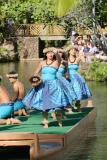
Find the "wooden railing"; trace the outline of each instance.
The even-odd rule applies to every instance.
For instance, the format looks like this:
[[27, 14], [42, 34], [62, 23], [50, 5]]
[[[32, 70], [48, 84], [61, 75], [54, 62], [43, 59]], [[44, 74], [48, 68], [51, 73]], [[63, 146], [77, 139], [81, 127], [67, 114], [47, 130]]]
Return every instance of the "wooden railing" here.
[[63, 27], [59, 25], [55, 25], [51, 26], [49, 25], [45, 26], [44, 24], [22, 24], [18, 25], [14, 27], [16, 37], [17, 36], [39, 36], [43, 35], [43, 36], [47, 35], [45, 36], [51, 35], [49, 36], [54, 35], [65, 35], [65, 32]]

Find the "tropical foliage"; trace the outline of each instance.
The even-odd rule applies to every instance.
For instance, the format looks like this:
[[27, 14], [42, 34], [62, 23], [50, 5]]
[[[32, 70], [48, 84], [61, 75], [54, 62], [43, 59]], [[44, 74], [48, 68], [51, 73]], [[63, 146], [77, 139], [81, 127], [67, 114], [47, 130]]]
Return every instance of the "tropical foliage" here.
[[10, 19], [14, 19], [12, 20], [16, 23], [33, 23], [37, 22], [44, 23], [53, 23], [57, 22], [57, 20], [58, 16], [62, 16], [63, 15], [69, 10], [77, 5], [78, 0], [75, 3], [75, 0], [68, 0], [65, 4], [65, 1], [63, 0], [53, 0], [55, 1], [49, 0], [8, 0], [10, 1], [4, 0], [6, 1], [0, 1], [1, 5], [0, 10], [0, 19], [2, 26], [5, 21], [5, 20]]
[[90, 0], [81, 0], [81, 3], [78, 3], [80, 4], [75, 7], [77, 8], [73, 8], [75, 9], [69, 11], [67, 14], [62, 17], [61, 18], [61, 23], [65, 28], [66, 31], [69, 36], [72, 30], [73, 28], [73, 30], [77, 30], [77, 28], [84, 28], [90, 30], [92, 30], [92, 22], [93, 24], [92, 15], [92, 1], [90, 4]]
[[96, 0], [96, 4], [95, 2], [96, 6], [95, 4], [96, 8], [96, 17], [99, 23], [103, 28], [106, 23], [107, 26], [107, 0]]
[[[93, 5], [92, 4], [92, 0], [44, 0], [0, 0], [0, 29], [2, 33], [3, 31], [3, 27], [4, 27], [6, 31], [6, 27], [7, 23], [13, 23], [17, 24], [28, 23], [43, 23], [47, 25], [60, 24], [64, 26], [67, 32], [67, 34], [70, 34], [73, 25], [74, 28], [75, 26], [92, 28], [92, 21], [93, 23], [92, 16], [92, 9]], [[96, 12], [96, 18], [99, 22], [101, 24], [105, 24], [107, 21], [107, 1], [105, 0], [95, 0]]]
[[[69, 11], [69, 12], [62, 17], [62, 20], [64, 25], [67, 29], [69, 31], [71, 27], [71, 25], [74, 30], [76, 30], [78, 28], [82, 28], [87, 29], [92, 32], [93, 28], [93, 24], [94, 20], [93, 17], [93, 13], [92, 11], [94, 6], [93, 5], [93, 0], [85, 0], [81, 0], [79, 4], [80, 5], [77, 5], [74, 9]], [[107, 0], [94, 0], [95, 1], [95, 5], [96, 23], [99, 27], [99, 23], [101, 27], [104, 27], [104, 25], [107, 25]]]
[[16, 24], [29, 23], [41, 22], [44, 23], [52, 23], [53, 20], [54, 22], [56, 18], [54, 10], [54, 2], [50, 0], [46, 1], [48, 0], [41, 1], [43, 0], [14, 0], [16, 1], [11, 0], [7, 3], [3, 2], [0, 8], [0, 15], [1, 24], [4, 25], [5, 21], [9, 19], [12, 19]]
[[10, 29], [14, 30], [12, 27], [14, 23], [16, 25], [21, 24], [25, 24], [38, 23], [42, 23], [46, 25], [60, 24], [62, 20], [61, 18], [60, 20], [60, 16], [62, 16], [68, 12], [70, 10], [75, 8], [79, 2], [81, 0], [74, 1], [76, 0], [66, 0], [68, 1], [62, 0], [53, 0], [55, 1], [49, 0], [5, 0], [1, 0], [0, 3], [0, 28], [1, 30], [4, 34], [6, 37], [8, 34], [8, 30], [10, 34], [11, 33]]
[[107, 64], [99, 61], [98, 60], [94, 60], [92, 64], [89, 65], [89, 69], [87, 73], [85, 75], [86, 79], [97, 81], [106, 81], [107, 83]]
[[66, 13], [73, 9], [77, 7], [78, 5], [79, 3], [80, 5], [81, 0], [70, 0], [64, 1], [66, 0], [56, 0], [55, 6], [56, 10], [56, 15], [60, 17], [66, 15], [64, 14], [68, 14]]

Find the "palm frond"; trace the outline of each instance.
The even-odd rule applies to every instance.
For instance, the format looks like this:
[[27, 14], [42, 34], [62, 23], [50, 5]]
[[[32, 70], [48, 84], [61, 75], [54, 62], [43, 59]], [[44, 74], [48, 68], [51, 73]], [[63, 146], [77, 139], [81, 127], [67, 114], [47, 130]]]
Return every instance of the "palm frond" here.
[[56, 15], [60, 17], [61, 16], [65, 15], [68, 11], [73, 9], [78, 5], [80, 5], [78, 4], [82, 1], [80, 0], [56, 0], [56, 7], [55, 5], [56, 11]]

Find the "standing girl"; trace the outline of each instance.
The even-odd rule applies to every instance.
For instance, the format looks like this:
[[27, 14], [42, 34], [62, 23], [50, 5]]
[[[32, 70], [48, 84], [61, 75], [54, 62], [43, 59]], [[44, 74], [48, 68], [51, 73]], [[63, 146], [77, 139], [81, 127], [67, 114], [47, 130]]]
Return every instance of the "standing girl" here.
[[73, 88], [75, 92], [76, 98], [76, 105], [80, 111], [80, 100], [82, 100], [87, 99], [91, 97], [91, 93], [87, 85], [85, 80], [78, 72], [79, 67], [79, 63], [81, 59], [80, 55], [79, 57], [79, 53], [78, 49], [74, 48], [69, 51], [68, 60], [68, 71], [69, 75], [70, 83]]
[[[45, 53], [44, 60], [40, 62], [40, 63], [37, 70], [36, 69], [35, 75], [38, 75], [41, 70], [41, 78], [42, 82], [40, 86], [35, 88], [32, 88], [28, 93], [23, 100], [23, 102], [27, 107], [34, 108], [38, 110], [42, 111], [44, 119], [43, 122], [45, 128], [48, 128], [48, 112], [56, 112], [59, 110], [61, 110], [68, 105], [68, 101], [66, 99], [66, 94], [65, 94], [61, 85], [59, 81], [56, 77], [56, 74], [59, 66], [59, 62], [56, 60], [55, 49], [51, 48], [47, 48], [49, 49], [45, 49], [44, 52]], [[61, 118], [63, 117], [59, 116], [58, 119], [58, 123], [60, 127], [62, 127], [62, 123]]]

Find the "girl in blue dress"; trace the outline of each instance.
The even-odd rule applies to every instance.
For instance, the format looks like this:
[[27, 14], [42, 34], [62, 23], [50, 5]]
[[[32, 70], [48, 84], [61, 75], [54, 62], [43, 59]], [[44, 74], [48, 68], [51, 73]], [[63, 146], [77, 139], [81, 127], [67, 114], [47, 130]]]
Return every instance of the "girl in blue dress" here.
[[[58, 55], [60, 56], [60, 60], [61, 62], [57, 72], [57, 77], [60, 81], [64, 87], [64, 89], [65, 87], [69, 98], [69, 100], [71, 103], [69, 104], [73, 104], [76, 99], [76, 96], [73, 88], [70, 84], [68, 80], [66, 80], [65, 75], [67, 71], [67, 59], [65, 55], [65, 50], [63, 49], [58, 49]], [[66, 108], [68, 111], [68, 112], [72, 112], [71, 106], [69, 106]]]
[[[47, 48], [49, 49], [45, 49], [45, 56], [43, 61], [41, 61], [34, 75], [38, 75], [38, 74], [41, 70], [41, 78], [42, 82], [40, 86], [35, 88], [33, 87], [28, 93], [23, 100], [24, 105], [30, 108], [34, 108], [43, 112], [43, 113], [44, 121], [43, 119], [44, 127], [47, 128], [48, 128], [48, 112], [58, 112], [56, 111], [61, 110], [65, 107], [68, 106], [69, 102], [69, 101], [67, 98], [66, 91], [65, 93], [62, 85], [58, 79], [57, 80], [56, 74], [59, 66], [59, 62], [56, 60], [55, 51], [53, 48]], [[59, 126], [62, 126], [61, 117], [62, 119], [61, 113], [60, 116], [58, 118], [58, 122]]]
[[74, 48], [69, 51], [68, 60], [68, 71], [70, 83], [73, 88], [75, 92], [76, 98], [76, 105], [78, 108], [79, 110], [80, 108], [80, 100], [82, 100], [87, 99], [92, 97], [90, 96], [92, 96], [90, 91], [87, 85], [85, 80], [78, 72], [79, 67], [79, 63], [81, 59], [80, 55], [79, 57], [79, 53], [78, 49]]

